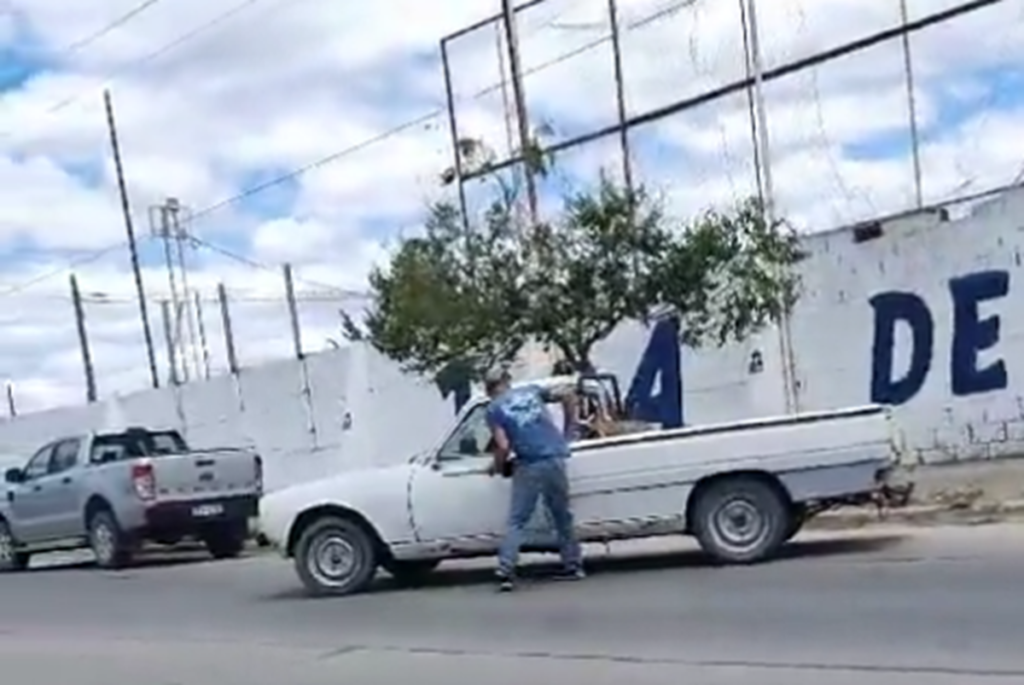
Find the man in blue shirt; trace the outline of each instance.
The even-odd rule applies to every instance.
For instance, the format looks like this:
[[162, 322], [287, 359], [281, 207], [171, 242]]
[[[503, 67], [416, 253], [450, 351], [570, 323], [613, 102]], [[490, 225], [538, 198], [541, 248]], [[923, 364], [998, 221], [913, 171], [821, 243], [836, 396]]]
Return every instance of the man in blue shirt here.
[[[501, 368], [487, 373], [484, 386], [491, 401], [487, 411], [487, 420], [493, 436], [494, 458], [491, 475], [506, 473], [512, 453], [512, 492], [507, 532], [500, 549], [498, 574], [501, 591], [514, 590], [516, 566], [524, 531], [534, 512], [539, 499], [543, 498], [556, 532], [563, 564], [562, 577], [577, 579], [584, 578], [580, 545], [575, 536], [566, 464], [570, 454], [569, 440], [566, 435], [572, 429], [575, 415], [575, 393], [569, 388], [557, 391], [530, 385], [511, 388], [509, 373]], [[565, 430], [558, 430], [545, 405], [552, 401], [561, 401], [565, 417]]]

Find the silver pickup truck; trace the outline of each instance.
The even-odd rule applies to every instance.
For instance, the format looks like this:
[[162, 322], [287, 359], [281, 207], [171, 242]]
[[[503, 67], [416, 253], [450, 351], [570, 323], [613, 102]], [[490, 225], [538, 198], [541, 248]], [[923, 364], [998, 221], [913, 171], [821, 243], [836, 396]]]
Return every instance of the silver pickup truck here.
[[5, 474], [5, 493], [0, 493], [0, 572], [25, 569], [32, 554], [88, 547], [95, 553], [97, 564], [106, 569], [126, 566], [145, 540], [171, 546], [186, 538], [200, 539], [215, 558], [236, 557], [244, 548], [250, 518], [257, 515], [262, 488], [262, 460], [253, 452], [237, 449], [191, 450], [178, 432], [135, 429], [62, 438], [43, 446], [20, 468], [9, 468]]

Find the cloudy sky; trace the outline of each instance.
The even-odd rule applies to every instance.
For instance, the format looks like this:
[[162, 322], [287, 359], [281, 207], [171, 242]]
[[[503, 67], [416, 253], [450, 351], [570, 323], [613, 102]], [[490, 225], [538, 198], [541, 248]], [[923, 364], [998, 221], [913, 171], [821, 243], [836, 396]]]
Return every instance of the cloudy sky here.
[[[324, 0], [0, 0], [0, 379], [12, 380], [20, 412], [79, 401], [85, 396], [67, 279], [73, 266], [82, 289], [101, 396], [145, 386], [148, 373], [105, 124], [102, 90], [113, 94], [153, 328], [165, 375], [159, 301], [169, 293], [160, 244], [150, 237], [149, 209], [169, 196], [181, 199], [190, 230], [206, 245], [188, 251], [190, 283], [201, 296], [213, 372], [226, 367], [214, 289], [221, 280], [230, 292], [239, 356], [247, 366], [288, 354], [291, 341], [279, 264], [294, 263], [306, 349], [323, 349], [337, 333], [339, 307], [358, 311], [366, 272], [401, 236], [416, 231], [426, 203], [445, 195], [438, 177], [451, 160], [438, 39], [499, 10], [498, 0], [386, 0], [376, 3], [341, 3]], [[914, 191], [902, 46], [897, 40], [764, 86], [777, 206], [803, 231], [822, 230], [913, 205]], [[1013, 181], [1024, 166], [1024, 0], [1006, 0], [966, 17], [912, 37], [925, 200], [931, 203]], [[745, 72], [738, 0], [619, 0], [628, 111], [637, 114], [739, 78]], [[616, 119], [606, 0], [549, 0], [519, 16], [530, 118], [556, 142], [611, 123]], [[747, 98], [741, 94], [645, 126], [630, 137], [635, 171], [681, 218], [753, 193], [755, 181]], [[899, 0], [773, 0], [757, 5], [766, 69], [899, 23]], [[508, 153], [497, 34], [493, 25], [452, 41], [450, 57], [461, 134], [482, 139], [501, 157]], [[549, 208], [563, 190], [593, 182], [602, 166], [618, 171], [617, 139], [611, 138], [560, 154], [542, 192]], [[906, 0], [911, 19], [958, 4], [960, 0]], [[487, 189], [478, 183], [471, 186], [471, 202], [482, 201]]]

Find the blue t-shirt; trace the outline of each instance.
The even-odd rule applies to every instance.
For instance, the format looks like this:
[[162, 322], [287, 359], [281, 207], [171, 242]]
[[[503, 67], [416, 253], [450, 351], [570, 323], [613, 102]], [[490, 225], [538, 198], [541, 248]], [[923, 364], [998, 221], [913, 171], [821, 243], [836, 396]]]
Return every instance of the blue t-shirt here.
[[523, 386], [510, 389], [492, 400], [487, 410], [487, 418], [489, 425], [503, 428], [518, 461], [525, 462], [533, 462], [547, 459], [568, 457], [570, 453], [569, 443], [563, 433], [555, 424], [546, 408], [542, 390], [535, 386]]

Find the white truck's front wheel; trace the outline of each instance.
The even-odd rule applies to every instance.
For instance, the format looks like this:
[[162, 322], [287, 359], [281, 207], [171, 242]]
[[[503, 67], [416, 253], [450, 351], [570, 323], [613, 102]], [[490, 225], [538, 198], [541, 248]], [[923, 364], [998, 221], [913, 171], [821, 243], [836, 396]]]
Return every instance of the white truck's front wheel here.
[[378, 554], [372, 537], [359, 523], [345, 518], [331, 516], [322, 518], [312, 523], [303, 530], [296, 545], [294, 554], [296, 570], [307, 591], [317, 596], [332, 595], [337, 596], [357, 593], [366, 589], [374, 578], [378, 564]]
[[693, 509], [692, 529], [703, 550], [717, 562], [729, 564], [747, 564], [760, 562], [774, 554], [784, 541], [792, 526], [790, 508], [784, 494], [763, 479], [744, 476], [738, 476], [713, 482], [695, 493], [697, 500]]

